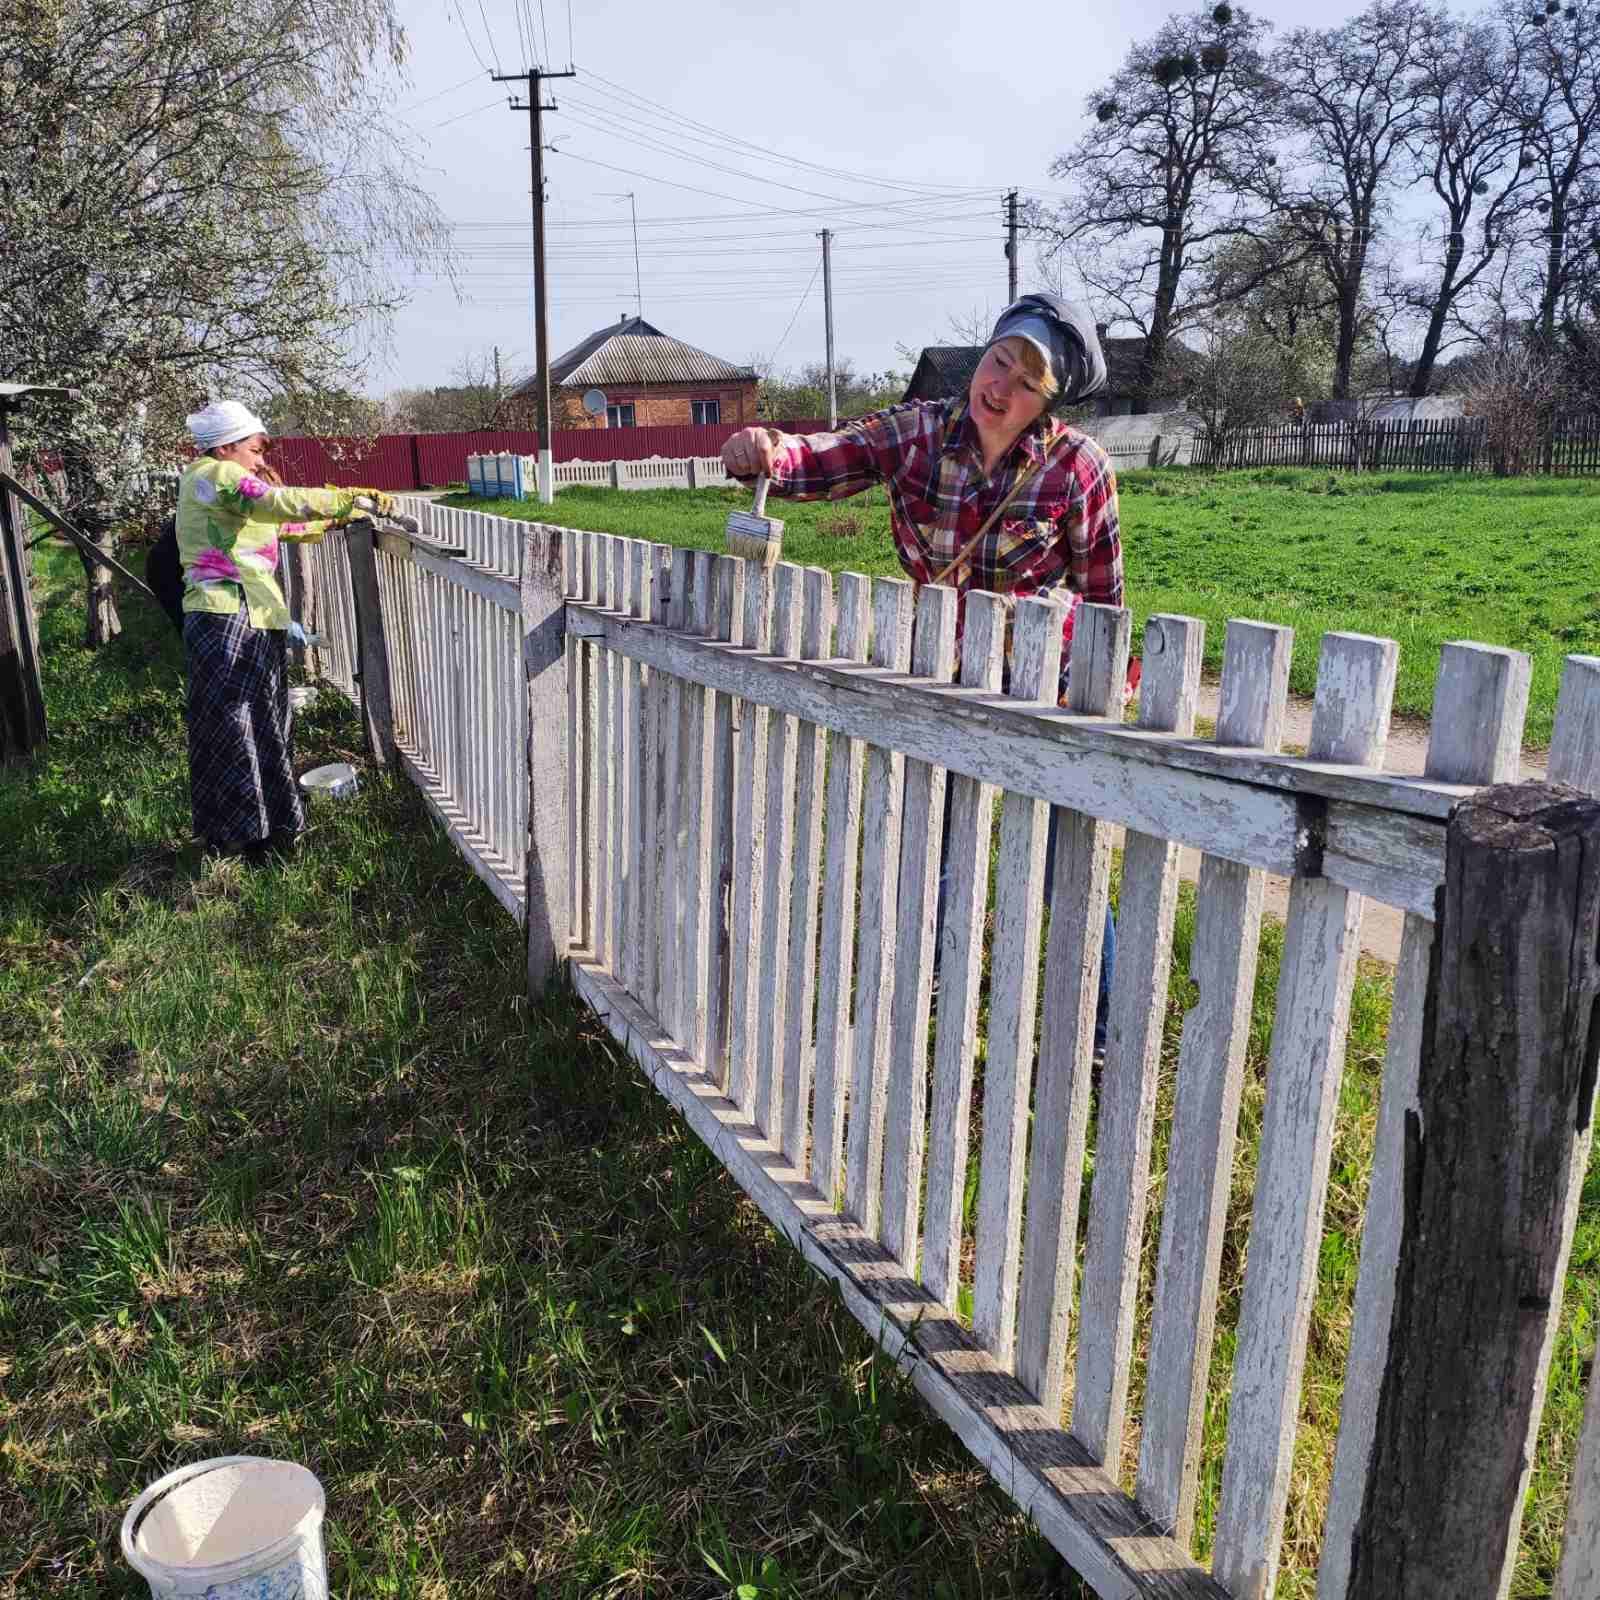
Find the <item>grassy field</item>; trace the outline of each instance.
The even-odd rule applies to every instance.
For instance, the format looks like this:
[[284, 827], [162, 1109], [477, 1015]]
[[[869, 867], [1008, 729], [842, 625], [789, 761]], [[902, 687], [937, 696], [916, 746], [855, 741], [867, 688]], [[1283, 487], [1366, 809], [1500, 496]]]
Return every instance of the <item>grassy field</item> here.
[[[1183, 468], [1120, 473], [1120, 500], [1129, 601], [1137, 630], [1151, 613], [1196, 615], [1208, 623], [1206, 666], [1218, 671], [1227, 619], [1243, 616], [1295, 627], [1291, 687], [1304, 695], [1314, 691], [1318, 640], [1326, 630], [1358, 631], [1396, 639], [1401, 647], [1396, 710], [1408, 716], [1429, 715], [1441, 644], [1462, 638], [1527, 651], [1534, 662], [1526, 740], [1537, 748], [1549, 740], [1563, 657], [1600, 651], [1600, 481], [1572, 479], [1499, 480], [1462, 474], [1368, 475], [1307, 469], [1272, 469], [1213, 474]], [[558, 494], [557, 520], [570, 525], [720, 551], [727, 512], [749, 499], [735, 490], [621, 492], [579, 486]], [[897, 573], [884, 494], [877, 490], [850, 502], [776, 507], [787, 524], [784, 558], [833, 570]], [[529, 502], [482, 502], [460, 494], [448, 502], [514, 515], [535, 515]]]
[[[413, 790], [365, 768], [359, 796], [321, 811], [298, 859], [262, 872], [201, 858], [187, 838], [179, 653], [164, 620], [127, 603], [128, 633], [96, 657], [81, 651], [77, 561], [47, 550], [43, 617], [53, 742], [32, 768], [0, 773], [0, 833], [9, 847], [0, 916], [0, 1598], [141, 1594], [114, 1545], [120, 1511], [142, 1484], [178, 1463], [239, 1450], [304, 1460], [328, 1486], [333, 1592], [347, 1596], [484, 1597], [1068, 1597], [1078, 1584], [969, 1459], [570, 996], [528, 1008], [516, 930], [429, 820]], [[1341, 1383], [1389, 995], [1388, 973], [1364, 966], [1356, 993], [1280, 1595], [1308, 1600]], [[1549, 1592], [1600, 1299], [1600, 1178], [1590, 1177], [1513, 1592], [1522, 1600]], [[1200, 1543], [1210, 1542], [1282, 931], [1265, 934], [1205, 1440]], [[301, 762], [359, 758], [356, 719], [327, 703], [301, 722]], [[1190, 890], [1180, 904], [1162, 1094], [1169, 1098], [1194, 915]]]

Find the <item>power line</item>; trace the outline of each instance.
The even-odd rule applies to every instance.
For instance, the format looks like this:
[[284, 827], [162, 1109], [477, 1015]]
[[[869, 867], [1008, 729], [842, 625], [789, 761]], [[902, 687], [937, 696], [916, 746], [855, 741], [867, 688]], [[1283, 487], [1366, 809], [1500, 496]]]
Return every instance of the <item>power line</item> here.
[[[680, 150], [670, 153], [677, 159], [696, 164], [741, 180], [758, 184], [765, 188], [777, 188], [817, 199], [840, 203], [845, 197], [788, 183], [773, 177], [764, 177], [712, 160], [707, 157]], [[578, 122], [630, 146], [650, 151], [655, 147], [609, 125], [603, 116], [596, 116], [591, 110], [572, 109], [572, 97], [568, 96], [568, 111]]]
[[430, 131], [446, 127], [466, 118], [477, 114], [484, 110], [499, 107], [505, 103], [502, 97], [432, 125]]
[[774, 364], [811, 292], [821, 268], [821, 262], [819, 258], [809, 281], [771, 358]]
[[456, 8], [460, 30], [472, 53], [482, 69], [486, 72], [493, 70], [482, 56], [466, 24], [461, 0], [457, 0]]
[[710, 125], [686, 116], [599, 73], [590, 71], [589, 78], [643, 106], [653, 108], [673, 120], [745, 147], [755, 153], [850, 180], [900, 188], [914, 188], [943, 190], [952, 194], [993, 192], [991, 186], [943, 185], [937, 184], [913, 185], [833, 168], [787, 156], [780, 152], [719, 130]]
[[478, 7], [483, 23], [486, 39], [489, 45], [495, 64], [495, 72], [500, 73], [500, 66], [492, 32], [487, 17], [483, 0], [478, 0]]
[[411, 104], [398, 108], [401, 114], [412, 112], [444, 96], [455, 92], [471, 84], [479, 81], [480, 74], [472, 73], [458, 83], [428, 96]]

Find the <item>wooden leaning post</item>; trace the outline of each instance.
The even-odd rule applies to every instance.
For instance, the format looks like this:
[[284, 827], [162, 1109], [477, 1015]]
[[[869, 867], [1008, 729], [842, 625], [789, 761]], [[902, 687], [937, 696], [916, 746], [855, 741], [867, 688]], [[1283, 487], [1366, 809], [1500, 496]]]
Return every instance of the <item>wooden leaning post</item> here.
[[1492, 786], [1457, 807], [1450, 820], [1419, 1073], [1418, 1109], [1406, 1115], [1402, 1232], [1386, 1369], [1381, 1380], [1368, 1486], [1354, 1537], [1347, 1600], [1504, 1596], [1508, 1590], [1591, 1140], [1600, 1028], [1600, 802], [1559, 783]]
[[570, 937], [570, 844], [568, 834], [568, 794], [570, 747], [567, 734], [568, 700], [568, 656], [566, 641], [564, 531], [542, 524], [530, 524], [525, 531], [521, 567], [523, 669], [527, 686], [527, 728], [528, 826], [525, 910], [526, 960], [530, 995], [538, 995], [556, 976], [564, 976]]

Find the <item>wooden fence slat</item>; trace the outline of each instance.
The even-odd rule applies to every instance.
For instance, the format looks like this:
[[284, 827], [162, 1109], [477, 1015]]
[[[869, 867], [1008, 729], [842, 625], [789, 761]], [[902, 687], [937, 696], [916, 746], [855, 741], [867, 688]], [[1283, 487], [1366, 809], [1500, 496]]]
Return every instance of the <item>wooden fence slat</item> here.
[[[846, 1151], [845, 1208], [868, 1234], [878, 1232], [889, 1022], [894, 979], [892, 947], [900, 852], [901, 787], [904, 759], [897, 751], [874, 745], [867, 747], [863, 799], [863, 848], [859, 902], [859, 940]], [[874, 582], [872, 663], [904, 674], [910, 668], [914, 586], [901, 579], [880, 579]]]
[[[1325, 1552], [1317, 1577], [1320, 1600], [1345, 1600], [1355, 1530], [1359, 1524], [1375, 1430], [1378, 1393], [1386, 1363], [1403, 1217], [1404, 1150], [1406, 1118], [1418, 1112], [1418, 1073], [1435, 927], [1418, 915], [1406, 915], [1397, 964], [1344, 1387], [1326, 1521]], [[1489, 784], [1517, 780], [1530, 675], [1529, 658], [1516, 652], [1450, 642], [1443, 649], [1433, 705], [1425, 775], [1450, 781]]]
[[[1074, 1435], [1114, 1473], [1120, 1461], [1134, 1333], [1162, 1041], [1179, 879], [1179, 850], [1171, 841], [1130, 830], [1125, 839], [1117, 918], [1118, 947], [1099, 1097], [1094, 1169], [1081, 1288], [1072, 1423]], [[1144, 728], [1193, 735], [1205, 626], [1193, 618], [1157, 614], [1145, 626], [1139, 721]]]
[[[592, 952], [596, 942], [595, 913], [598, 869], [596, 845], [597, 834], [596, 799], [598, 791], [598, 741], [595, 734], [597, 720], [595, 698], [597, 647], [589, 642], [581, 648], [580, 704], [585, 730], [581, 845], [587, 865], [583, 876], [584, 898], [581, 917], [575, 929], [584, 947]], [[585, 601], [592, 604], [597, 594], [595, 558], [598, 535], [585, 532], [579, 536], [579, 554], [582, 564], [582, 593]]]
[[1549, 758], [1548, 777], [1551, 782], [1568, 784], [1595, 793], [1596, 774], [1600, 772], [1600, 657], [1572, 655], [1566, 658], [1559, 692]]
[[[851, 1057], [850, 1003], [855, 969], [854, 937], [864, 749], [861, 740], [835, 735], [831, 741], [827, 779], [827, 836], [818, 973], [816, 1040], [814, 1063], [814, 1106], [809, 1175], [818, 1192], [831, 1201], [838, 1197], [845, 1097]], [[867, 660], [871, 598], [870, 580], [849, 572], [840, 579], [835, 658], [851, 661]]]
[[[629, 902], [629, 949], [626, 953], [627, 988], [641, 1001], [649, 994], [654, 972], [654, 889], [653, 798], [655, 759], [650, 707], [653, 688], [649, 672], [638, 661], [629, 661], [630, 742], [633, 753], [629, 775], [631, 789], [629, 809], [630, 831], [628, 846], [632, 887]], [[653, 565], [648, 542], [635, 540], [629, 544], [628, 611], [631, 616], [644, 621], [652, 612]]]
[[[709, 862], [712, 746], [707, 689], [687, 681], [682, 687], [680, 737], [683, 764], [681, 777], [680, 830], [681, 901], [684, 907], [684, 930], [679, 974], [680, 1004], [684, 1047], [696, 1061], [705, 1062], [707, 1049], [709, 932], [712, 894]], [[685, 622], [688, 631], [704, 637], [711, 631], [713, 558], [710, 552], [690, 552]]]
[[[1190, 972], [1199, 989], [1197, 1002], [1183, 1022], [1169, 1147], [1137, 1477], [1137, 1498], [1157, 1524], [1185, 1542], [1191, 1535], [1209, 1366], [1258, 955], [1264, 874], [1208, 854], [1201, 861]], [[1228, 624], [1215, 740], [1222, 745], [1276, 751], [1282, 738], [1292, 649], [1292, 629], [1234, 620]]]
[[[918, 1252], [927, 1109], [928, 1041], [946, 785], [946, 770], [917, 760], [905, 761], [895, 939], [895, 985], [892, 998], [883, 1163], [882, 1240], [889, 1253], [911, 1270]], [[958, 596], [954, 589], [929, 585], [919, 589], [911, 668], [915, 677], [948, 683], [953, 673]]]
[[[958, 775], [949, 778], [945, 902], [939, 955], [940, 987], [937, 1006], [933, 1100], [930, 1120], [926, 1217], [922, 1281], [928, 1292], [953, 1312], [958, 1306], [974, 1056], [977, 1031], [995, 788], [978, 780]], [[1001, 686], [1007, 612], [1000, 596], [975, 591], [967, 596], [961, 655], [961, 683], [994, 692]], [[1001, 872], [1008, 867], [1002, 845]], [[993, 960], [1002, 960], [998, 944]]]
[[[684, 681], [675, 675], [665, 674], [657, 709], [660, 743], [658, 856], [659, 953], [656, 1013], [667, 1033], [682, 1045], [684, 1032], [679, 1002], [678, 972], [683, 955], [684, 930], [680, 836], [682, 799], [680, 729]], [[683, 632], [690, 550], [663, 546], [657, 548], [658, 580], [665, 600], [659, 621], [677, 633]]]
[[[812, 1037], [816, 982], [819, 878], [823, 822], [824, 776], [827, 752], [826, 735], [815, 723], [799, 722], [794, 756], [796, 773], [791, 898], [788, 944], [789, 991], [785, 1008], [783, 1087], [780, 1144], [792, 1165], [803, 1171], [812, 1075]], [[804, 593], [799, 653], [802, 659], [822, 659], [830, 653], [833, 627], [832, 576], [820, 567], [804, 570]]]
[[[663, 935], [660, 918], [660, 837], [664, 824], [661, 810], [662, 758], [660, 706], [664, 692], [665, 674], [654, 666], [650, 667], [637, 713], [637, 734], [643, 754], [644, 782], [639, 818], [641, 859], [640, 883], [642, 902], [638, 998], [646, 1010], [660, 1022], [658, 1003]], [[658, 546], [647, 542], [642, 545], [644, 568], [641, 596], [649, 621], [659, 625], [666, 615], [667, 595]]]
[[[610, 668], [611, 701], [609, 719], [613, 752], [610, 858], [612, 875], [609, 940], [611, 971], [626, 988], [632, 951], [630, 900], [636, 888], [630, 855], [632, 779], [631, 768], [634, 754], [629, 693], [630, 662], [616, 654]], [[611, 610], [627, 613], [629, 552], [633, 541], [616, 536], [611, 541], [608, 599]]]
[[1565, 1527], [1563, 1552], [1551, 1600], [1590, 1600], [1600, 1592], [1600, 1385], [1591, 1372], [1585, 1420], [1573, 1469]]
[[[1053, 1415], [1061, 1407], [1092, 1064], [1092, 1047], [1108, 890], [1109, 842], [1107, 826], [1085, 813], [1057, 810], [1057, 842], [1046, 957], [1044, 1010], [1034, 1103], [1034, 1137], [1029, 1159], [1028, 1201], [1016, 1317], [1016, 1371], [1022, 1382]], [[1129, 612], [1083, 604], [1076, 619], [1069, 682], [1069, 703], [1079, 713], [1120, 718], [1131, 627]]]
[[[754, 1031], [758, 1001], [755, 984], [764, 894], [766, 745], [768, 711], [756, 701], [735, 702], [736, 751], [734, 872], [732, 898], [731, 988], [727, 1095], [734, 1104], [747, 1111], [753, 1086], [753, 1068], [760, 1042]], [[765, 654], [770, 626], [772, 586], [769, 573], [754, 562], [746, 565], [741, 642], [746, 650]]]
[[[784, 1023], [790, 973], [789, 952], [797, 719], [776, 713], [769, 718], [766, 757], [764, 883], [757, 977], [755, 1086], [753, 1120], [771, 1139], [778, 1140], [783, 1102]], [[803, 589], [803, 570], [790, 563], [778, 563], [773, 570], [773, 598], [770, 654], [786, 661], [798, 655]]]
[[[1212, 1570], [1225, 1587], [1243, 1595], [1270, 1590], [1281, 1543], [1312, 1298], [1315, 1288], [1333, 1130], [1359, 941], [1361, 899], [1325, 878], [1296, 878], [1291, 884], [1252, 1216], [1263, 1224], [1250, 1230]], [[1323, 640], [1308, 756], [1358, 765], [1382, 765], [1399, 654], [1394, 642], [1335, 632]]]
[[[594, 689], [594, 738], [598, 755], [595, 771], [594, 816], [594, 914], [592, 948], [596, 961], [616, 974], [614, 947], [612, 943], [615, 863], [612, 853], [613, 828], [615, 820], [611, 777], [616, 755], [613, 736], [611, 679], [614, 656], [602, 643], [595, 648]], [[604, 609], [611, 605], [612, 536], [602, 533], [592, 535], [594, 603]]]
[[[714, 843], [712, 855], [712, 900], [708, 953], [707, 1070], [720, 1089], [728, 1087], [731, 924], [731, 896], [734, 878], [734, 698], [726, 693], [713, 691], [710, 695], [712, 732], [711, 815]], [[727, 643], [737, 639], [743, 607], [745, 564], [735, 556], [721, 555], [714, 558], [713, 637]]]

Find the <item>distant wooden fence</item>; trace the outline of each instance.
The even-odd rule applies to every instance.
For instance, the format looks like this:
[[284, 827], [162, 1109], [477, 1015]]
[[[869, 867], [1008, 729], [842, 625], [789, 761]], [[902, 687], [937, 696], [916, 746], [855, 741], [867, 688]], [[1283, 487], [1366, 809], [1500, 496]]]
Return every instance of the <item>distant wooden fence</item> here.
[[[1348, 470], [1487, 472], [1497, 470], [1496, 447], [1486, 419], [1479, 416], [1419, 421], [1383, 420], [1245, 430], [1218, 440], [1194, 439], [1193, 464], [1217, 468], [1288, 466], [1326, 466]], [[1547, 442], [1536, 451], [1526, 470], [1555, 475], [1586, 475], [1600, 473], [1600, 416], [1558, 417]]]
[[[373, 580], [357, 535], [344, 579], [334, 544], [308, 565], [303, 600], [338, 638], [323, 670], [352, 689], [348, 664], [366, 658], [361, 697], [391, 693], [399, 754], [475, 868], [528, 926], [531, 974], [567, 953], [576, 989], [766, 1214], [906, 1370], [925, 1398], [1100, 1596], [1268, 1597], [1274, 1589], [1292, 1480], [1363, 896], [1406, 912], [1317, 1594], [1324, 1600], [1388, 1600], [1403, 1564], [1409, 1600], [1506, 1592], [1589, 1144], [1594, 1074], [1600, 809], [1565, 790], [1476, 788], [1516, 779], [1530, 667], [1523, 654], [1468, 644], [1445, 647], [1423, 779], [1382, 772], [1398, 647], [1354, 634], [1325, 636], [1308, 755], [1280, 756], [1291, 632], [1259, 623], [1229, 624], [1216, 737], [1193, 738], [1203, 624], [1181, 616], [1149, 619], [1138, 724], [1121, 722], [1129, 614], [1085, 606], [1076, 631], [1070, 709], [1051, 704], [1062, 628], [1054, 602], [1021, 602], [1003, 690], [1004, 612], [991, 596], [970, 595], [958, 684], [953, 684], [954, 592], [732, 558], [415, 504], [423, 538], [377, 537]], [[1267, 872], [1291, 882], [1231, 1376], [1217, 1392], [1210, 1373]], [[1199, 999], [1182, 1023], [1163, 1192], [1151, 1193], [1152, 1143], [1182, 845], [1202, 850], [1191, 963]], [[1591, 1380], [1556, 1597], [1592, 1600], [1600, 1567], [1600, 1387]], [[1600, 792], [1600, 659], [1568, 660], [1549, 763], [1552, 779]], [[1125, 827], [1109, 1051], [1096, 1087], [1089, 1054], [1115, 825]], [[1226, 1432], [1209, 1570], [1191, 1555], [1204, 1423], [1225, 1403]], [[1528, 886], [1497, 895], [1481, 864], [1509, 845]], [[1432, 1213], [1466, 1191], [1480, 1208], [1458, 1241]], [[1052, 809], [1059, 829], [1053, 899], [1044, 907], [1045, 836]], [[1485, 1007], [1458, 1062], [1438, 1056], [1475, 1005]], [[509, 832], [526, 825], [524, 892]], [[360, 587], [382, 590], [359, 637]], [[1159, 1205], [1159, 1243], [1145, 1259], [1146, 1217]]]

